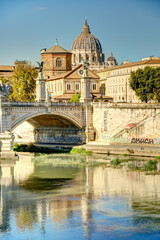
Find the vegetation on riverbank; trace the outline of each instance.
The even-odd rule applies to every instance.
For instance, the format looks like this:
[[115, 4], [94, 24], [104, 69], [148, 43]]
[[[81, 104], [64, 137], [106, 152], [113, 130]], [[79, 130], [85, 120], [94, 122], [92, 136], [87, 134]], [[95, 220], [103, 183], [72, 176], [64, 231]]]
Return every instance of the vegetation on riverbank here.
[[84, 154], [91, 155], [92, 153], [92, 151], [88, 151], [83, 148], [78, 148], [64, 147], [59, 146], [59, 148], [54, 148], [42, 147], [38, 147], [33, 144], [28, 144], [30, 145], [24, 144], [19, 144], [15, 143], [14, 147], [14, 151], [17, 152], [27, 152], [44, 153], [63, 153], [80, 154]]
[[140, 160], [142, 161], [135, 159], [121, 159], [117, 158], [115, 159], [110, 161], [110, 166], [113, 167], [120, 168], [124, 166], [124, 162], [128, 164], [125, 164], [125, 166], [128, 170], [137, 171], [142, 171], [146, 173], [147, 174], [152, 174], [157, 175], [155, 174], [160, 174], [160, 171], [158, 170], [157, 169], [157, 160], [148, 160], [146, 163], [146, 160]]
[[71, 149], [70, 153], [73, 154], [86, 154], [91, 155], [92, 153], [92, 151], [88, 151], [83, 148], [75, 148]]
[[48, 164], [53, 166], [72, 167], [87, 167], [85, 166], [91, 167], [106, 166], [106, 162], [99, 161], [95, 158], [82, 154], [73, 155], [69, 154], [60, 154], [62, 155], [56, 154], [38, 154], [37, 156], [33, 158], [33, 160], [37, 166], [39, 165]]
[[33, 144], [28, 144], [30, 145], [24, 144], [19, 144], [15, 143], [14, 147], [14, 151], [17, 152], [27, 152], [42, 153], [69, 153], [71, 149], [71, 147], [63, 147], [62, 149], [62, 147], [59, 149], [55, 148], [54, 150], [54, 148], [42, 147], [38, 147]]

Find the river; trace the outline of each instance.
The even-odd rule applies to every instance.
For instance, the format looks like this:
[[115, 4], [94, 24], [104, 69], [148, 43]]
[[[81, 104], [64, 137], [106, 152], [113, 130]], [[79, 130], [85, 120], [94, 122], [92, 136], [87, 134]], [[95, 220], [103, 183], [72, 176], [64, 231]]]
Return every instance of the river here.
[[[130, 171], [123, 169], [99, 167], [88, 167], [53, 166], [54, 158], [58, 159], [65, 158], [64, 154], [55, 155], [48, 161], [33, 161], [31, 155], [21, 155], [19, 160], [15, 161], [9, 160], [1, 161], [0, 176], [1, 187], [0, 204], [0, 239], [7, 240], [70, 240], [74, 239], [79, 240], [90, 240], [107, 239], [112, 240], [121, 239], [140, 240], [155, 239], [160, 239], [160, 175], [146, 175], [142, 172]], [[71, 158], [78, 159], [78, 155]], [[66, 158], [70, 157], [67, 153]], [[85, 154], [82, 158], [86, 159]], [[89, 157], [94, 159], [94, 156]]]

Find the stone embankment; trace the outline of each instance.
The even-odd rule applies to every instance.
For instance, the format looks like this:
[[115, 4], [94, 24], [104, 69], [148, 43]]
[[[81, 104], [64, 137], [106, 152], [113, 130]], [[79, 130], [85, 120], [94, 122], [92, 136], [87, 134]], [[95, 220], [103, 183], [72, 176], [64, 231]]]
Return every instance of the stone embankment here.
[[151, 157], [160, 156], [160, 147], [159, 145], [143, 144], [140, 145], [136, 144], [119, 144], [105, 145], [98, 142], [95, 142], [91, 144], [90, 143], [82, 146], [87, 150], [94, 152], [92, 153], [109, 154], [107, 155], [114, 154], [121, 155], [136, 156], [140, 156]]

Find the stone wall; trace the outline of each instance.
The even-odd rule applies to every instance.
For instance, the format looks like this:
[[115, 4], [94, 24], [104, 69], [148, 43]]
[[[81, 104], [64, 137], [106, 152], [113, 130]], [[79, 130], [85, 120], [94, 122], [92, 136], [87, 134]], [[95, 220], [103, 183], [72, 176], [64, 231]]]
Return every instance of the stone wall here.
[[119, 104], [113, 103], [93, 103], [93, 125], [96, 131], [96, 141], [102, 141], [112, 143], [116, 142], [125, 143], [143, 143], [156, 144], [160, 144], [160, 104], [129, 104], [123, 103]]
[[39, 128], [36, 128], [35, 131], [35, 142], [40, 143], [46, 143], [71, 144], [81, 144], [85, 142], [85, 134], [83, 130], [75, 127], [75, 128], [49, 127], [43, 127]]

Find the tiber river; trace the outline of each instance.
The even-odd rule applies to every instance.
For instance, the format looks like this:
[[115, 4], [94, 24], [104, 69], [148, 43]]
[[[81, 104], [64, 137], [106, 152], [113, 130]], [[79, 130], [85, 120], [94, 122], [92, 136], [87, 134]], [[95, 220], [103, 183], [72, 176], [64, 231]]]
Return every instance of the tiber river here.
[[[1, 161], [1, 169], [0, 174], [1, 178], [0, 213], [0, 239], [5, 240], [74, 240], [83, 240], [87, 239], [96, 240], [103, 239], [115, 240], [124, 239], [135, 240], [160, 239], [160, 175], [146, 175], [142, 172], [130, 171], [123, 169], [96, 167], [79, 167], [67, 167], [55, 166], [51, 163], [56, 159], [66, 158], [64, 154], [60, 155], [56, 155], [48, 161], [33, 161], [30, 156], [21, 156], [19, 160], [15, 161]], [[71, 158], [77, 160], [78, 154]]]

